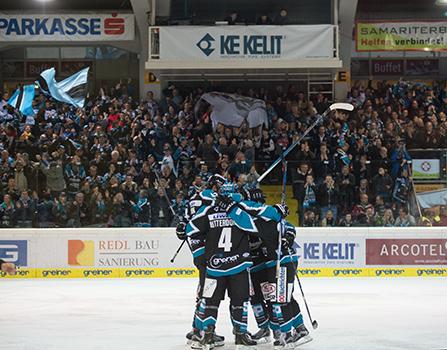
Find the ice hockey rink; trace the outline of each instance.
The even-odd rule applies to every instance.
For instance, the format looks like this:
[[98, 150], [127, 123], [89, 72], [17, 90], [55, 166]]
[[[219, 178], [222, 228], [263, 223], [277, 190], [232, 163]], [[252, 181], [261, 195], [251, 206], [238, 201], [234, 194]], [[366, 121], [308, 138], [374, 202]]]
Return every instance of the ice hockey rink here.
[[[0, 280], [0, 349], [5, 350], [118, 350], [187, 349], [184, 336], [191, 326], [196, 279], [110, 279], [88, 280], [77, 279], [57, 280], [36, 280]], [[353, 279], [307, 278], [302, 281], [313, 316], [319, 323], [319, 329], [312, 332], [314, 341], [299, 348], [305, 349], [338, 350], [363, 349], [418, 349], [422, 350], [447, 349], [447, 280], [443, 278], [420, 279], [416, 278], [369, 278]], [[234, 349], [227, 304], [221, 305], [217, 331], [227, 337], [225, 349]], [[260, 345], [257, 349], [270, 349], [272, 345]], [[255, 330], [254, 320], [250, 318], [250, 330]]]

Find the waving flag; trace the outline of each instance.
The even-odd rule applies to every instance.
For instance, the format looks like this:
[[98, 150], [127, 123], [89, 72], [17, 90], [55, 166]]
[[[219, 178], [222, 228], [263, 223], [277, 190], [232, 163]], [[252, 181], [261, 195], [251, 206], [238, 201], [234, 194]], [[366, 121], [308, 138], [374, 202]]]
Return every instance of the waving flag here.
[[32, 107], [32, 103], [34, 98], [35, 92], [35, 85], [26, 85], [21, 88], [17, 89], [8, 101], [7, 103], [13, 107], [20, 110], [20, 112], [27, 116], [35, 114]]
[[87, 82], [89, 67], [87, 67], [63, 80], [58, 83], [55, 79], [55, 69], [51, 68], [46, 70], [41, 73], [37, 83], [42, 91], [57, 100], [77, 107], [82, 108], [84, 105], [87, 88]]
[[249, 128], [254, 128], [264, 124], [267, 126], [268, 122], [265, 102], [263, 100], [232, 94], [216, 92], [203, 94], [201, 98], [210, 104], [214, 108], [211, 114], [211, 118], [214, 128], [220, 123], [227, 126], [240, 127], [244, 121], [248, 122]]

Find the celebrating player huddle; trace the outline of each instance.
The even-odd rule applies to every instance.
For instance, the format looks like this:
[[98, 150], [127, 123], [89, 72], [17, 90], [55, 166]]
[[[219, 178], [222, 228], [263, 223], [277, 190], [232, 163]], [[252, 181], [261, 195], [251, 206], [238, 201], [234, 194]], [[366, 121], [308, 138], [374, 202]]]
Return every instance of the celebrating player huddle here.
[[[219, 305], [227, 292], [230, 299], [230, 312], [237, 349], [253, 349], [259, 342], [268, 343], [273, 332], [275, 349], [292, 349], [312, 340], [304, 324], [298, 303], [293, 296], [294, 283], [298, 258], [294, 249], [295, 228], [285, 220], [288, 214], [287, 207], [279, 204], [272, 206], [265, 205], [263, 193], [258, 189], [242, 189], [238, 194], [235, 184], [228, 182], [221, 175], [212, 175], [208, 181], [208, 188], [203, 191], [197, 191], [190, 200], [185, 222], [176, 227], [179, 239], [186, 240], [192, 252], [195, 264], [199, 271], [200, 278], [192, 331], [186, 335], [193, 349], [210, 349], [224, 345], [224, 337], [217, 335], [215, 331]], [[248, 312], [250, 302], [259, 330], [253, 335], [248, 332]]]

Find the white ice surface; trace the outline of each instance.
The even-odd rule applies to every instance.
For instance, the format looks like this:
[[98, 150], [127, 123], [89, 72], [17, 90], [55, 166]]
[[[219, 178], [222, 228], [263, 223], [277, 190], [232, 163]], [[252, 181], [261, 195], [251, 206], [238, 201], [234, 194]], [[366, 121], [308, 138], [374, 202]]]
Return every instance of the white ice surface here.
[[[104, 279], [100, 280], [0, 280], [0, 350], [91, 350], [141, 350], [163, 349], [186, 350], [184, 335], [190, 328], [196, 281], [192, 279]], [[415, 278], [379, 279], [307, 279], [302, 280], [313, 317], [319, 321], [319, 330], [311, 332], [315, 341], [300, 347], [304, 350], [413, 349], [427, 350], [447, 348], [447, 279], [419, 279]], [[227, 337], [228, 344], [232, 341], [227, 302], [221, 306], [217, 330]], [[250, 330], [256, 330], [252, 317], [250, 321]], [[271, 346], [259, 346], [258, 350], [271, 348]], [[235, 349], [230, 344], [223, 349]]]

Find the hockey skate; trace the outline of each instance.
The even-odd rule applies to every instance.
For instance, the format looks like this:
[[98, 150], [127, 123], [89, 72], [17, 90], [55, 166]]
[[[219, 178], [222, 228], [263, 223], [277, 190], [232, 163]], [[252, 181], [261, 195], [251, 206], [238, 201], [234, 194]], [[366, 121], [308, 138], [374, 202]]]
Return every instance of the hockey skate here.
[[192, 349], [205, 350], [210, 350], [214, 348], [215, 347], [214, 338], [215, 334], [214, 333], [214, 326], [210, 326], [205, 332], [198, 342], [194, 341], [192, 343], [191, 347]]
[[259, 331], [252, 335], [251, 338], [256, 341], [257, 341], [258, 344], [262, 344], [269, 343], [271, 340], [271, 332], [269, 328], [260, 328]]
[[295, 345], [294, 340], [294, 338], [291, 332], [286, 332], [288, 333], [281, 333], [279, 339], [275, 340], [273, 344], [275, 350], [277, 350], [294, 349]]
[[256, 350], [256, 348], [257, 342], [251, 338], [251, 336], [247, 333], [239, 333], [235, 332], [235, 338], [236, 350]]
[[309, 332], [303, 323], [300, 326], [296, 328], [296, 331], [293, 337], [295, 347], [301, 346], [302, 345], [308, 343], [314, 339], [309, 335]]
[[225, 337], [223, 336], [218, 335], [215, 333], [213, 333], [213, 339], [215, 347], [219, 347], [224, 346], [225, 342]]
[[193, 337], [194, 339], [195, 340], [200, 340], [201, 337], [200, 330], [196, 328], [193, 328], [191, 331], [186, 334], [187, 344], [188, 345], [190, 345], [193, 341]]

